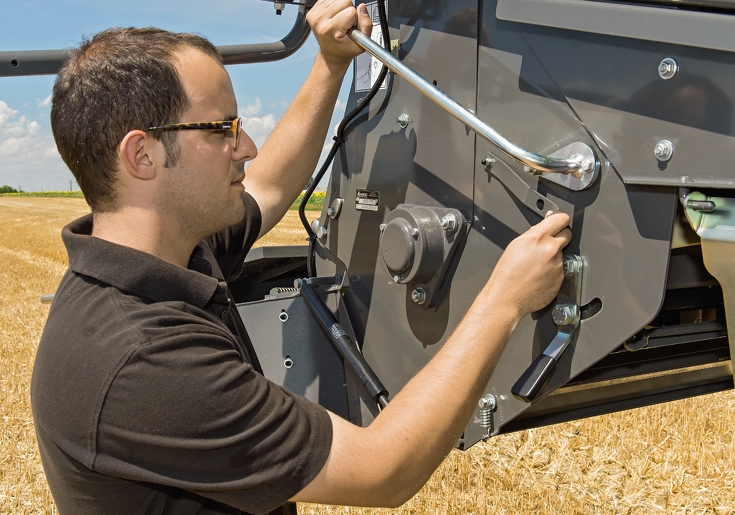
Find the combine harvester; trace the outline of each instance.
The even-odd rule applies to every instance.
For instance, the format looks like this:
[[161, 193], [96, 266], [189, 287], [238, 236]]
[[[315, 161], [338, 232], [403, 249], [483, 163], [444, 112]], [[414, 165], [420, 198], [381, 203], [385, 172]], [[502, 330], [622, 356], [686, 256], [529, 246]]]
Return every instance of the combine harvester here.
[[[576, 0], [390, 0], [368, 5], [376, 23], [372, 40], [354, 31], [351, 36], [370, 53], [357, 59], [345, 121], [340, 125], [334, 147], [315, 187], [333, 160], [323, 212], [310, 224], [300, 211], [311, 241], [308, 247], [264, 247], [251, 251], [242, 276], [231, 286], [267, 377], [361, 425], [367, 425], [388, 401], [435, 354], [463, 316], [509, 242], [553, 209], [570, 213], [573, 238], [565, 258], [565, 281], [555, 302], [521, 322], [508, 343], [459, 445], [460, 449], [497, 434], [733, 388], [733, 372], [727, 326], [735, 323], [735, 144], [735, 0], [642, 0], [635, 2]], [[308, 6], [301, 4], [294, 28], [282, 41], [273, 44], [221, 47], [227, 64], [276, 60], [292, 54], [309, 36], [304, 14]], [[64, 51], [0, 53], [0, 75], [54, 73], [66, 56]], [[278, 14], [290, 2], [276, 2]]]

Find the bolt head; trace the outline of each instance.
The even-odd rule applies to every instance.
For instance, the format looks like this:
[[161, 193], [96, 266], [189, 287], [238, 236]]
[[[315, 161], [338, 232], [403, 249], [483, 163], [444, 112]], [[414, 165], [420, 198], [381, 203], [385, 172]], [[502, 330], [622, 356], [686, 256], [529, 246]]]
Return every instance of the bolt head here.
[[410, 117], [407, 113], [403, 113], [398, 116], [396, 121], [399, 124], [401, 128], [406, 128], [411, 121]]
[[481, 398], [478, 403], [478, 407], [482, 409], [486, 409], [493, 410], [496, 408], [497, 402], [495, 396], [491, 394], [487, 394], [487, 395]]
[[419, 229], [415, 227], [412, 230], [412, 235], [415, 237], [419, 235]]
[[387, 224], [381, 223], [379, 227], [379, 229], [382, 233], [385, 229]]
[[580, 170], [585, 173], [588, 173], [593, 171], [594, 167], [594, 162], [592, 159], [586, 158], [588, 159], [583, 159], [580, 164]]
[[658, 67], [658, 73], [661, 79], [666, 80], [673, 78], [678, 71], [678, 65], [676, 61], [672, 58], [664, 58], [660, 63]]
[[413, 290], [411, 296], [413, 302], [417, 304], [422, 305], [426, 302], [426, 296], [427, 298], [426, 290], [420, 287]]
[[330, 206], [330, 207], [327, 208], [327, 215], [332, 218], [336, 215], [336, 210], [335, 208]]
[[458, 223], [457, 219], [455, 215], [450, 213], [446, 215], [441, 219], [441, 228], [448, 232], [453, 232], [457, 229]]
[[654, 154], [657, 160], [661, 162], [666, 162], [672, 158], [674, 149], [673, 144], [670, 140], [663, 139], [656, 143], [654, 150]]
[[399, 283], [402, 279], [403, 278], [399, 275], [397, 275], [393, 277], [394, 282]]
[[578, 307], [574, 304], [559, 304], [554, 307], [552, 311], [552, 319], [557, 326], [563, 326], [575, 324], [579, 318], [579, 312]]

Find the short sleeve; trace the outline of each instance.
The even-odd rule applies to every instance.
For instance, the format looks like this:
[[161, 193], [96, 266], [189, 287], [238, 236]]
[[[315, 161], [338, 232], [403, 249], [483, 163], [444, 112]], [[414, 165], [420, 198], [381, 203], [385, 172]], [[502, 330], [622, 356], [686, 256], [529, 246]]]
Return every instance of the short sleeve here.
[[245, 217], [240, 223], [225, 229], [209, 237], [204, 240], [212, 251], [227, 282], [234, 280], [240, 275], [243, 262], [250, 249], [257, 239], [261, 228], [261, 214], [259, 206], [253, 197], [248, 192], [243, 192], [242, 199], [245, 209]]
[[135, 481], [151, 482], [183, 489], [251, 513], [265, 513], [281, 505], [307, 485], [320, 471], [328, 457], [332, 436], [331, 421], [325, 409], [267, 380], [240, 359], [229, 337], [203, 325], [194, 332], [184, 324], [180, 334], [147, 345], [134, 352], [112, 381], [99, 417], [96, 456], [93, 469], [98, 472]]

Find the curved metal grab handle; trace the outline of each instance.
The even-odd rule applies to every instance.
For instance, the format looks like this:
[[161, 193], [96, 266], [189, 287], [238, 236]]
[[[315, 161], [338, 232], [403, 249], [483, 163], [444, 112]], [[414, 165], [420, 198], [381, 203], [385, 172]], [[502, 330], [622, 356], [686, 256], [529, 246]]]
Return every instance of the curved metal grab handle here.
[[563, 159], [552, 157], [546, 157], [524, 150], [511, 142], [421, 76], [358, 30], [352, 28], [348, 33], [349, 37], [365, 50], [419, 90], [425, 95], [475, 132], [495, 145], [510, 157], [528, 167], [539, 172], [569, 174], [580, 177], [596, 173], [599, 168], [599, 162], [593, 149], [583, 143], [575, 143], [580, 149], [582, 145], [589, 151], [575, 154], [567, 159]]
[[[288, 57], [294, 53], [305, 43], [310, 33], [310, 28], [305, 16], [306, 8], [302, 6], [299, 10], [294, 24], [288, 34], [278, 41], [269, 43], [265, 43], [219, 46], [219, 50], [222, 55], [224, 64], [243, 64], [275, 61]], [[56, 74], [66, 60], [70, 58], [72, 50], [68, 49], [56, 50], [8, 51], [0, 52], [0, 77]]]

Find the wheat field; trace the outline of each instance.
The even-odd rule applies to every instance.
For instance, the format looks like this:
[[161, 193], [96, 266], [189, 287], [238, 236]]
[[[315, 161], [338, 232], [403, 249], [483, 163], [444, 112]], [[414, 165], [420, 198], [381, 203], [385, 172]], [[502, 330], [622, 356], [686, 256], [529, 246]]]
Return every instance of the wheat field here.
[[[676, 514], [735, 513], [735, 451], [732, 426], [735, 421], [735, 392], [731, 391], [496, 437], [465, 452], [453, 451], [424, 488], [403, 507], [393, 510], [300, 505], [301, 514], [523, 514]], [[0, 198], [0, 391], [2, 402], [2, 429], [0, 433], [0, 514], [19, 515], [57, 513], [46, 483], [36, 447], [30, 407], [29, 386], [35, 351], [49, 307], [39, 303], [40, 295], [53, 292], [66, 266], [66, 254], [59, 236], [62, 225], [89, 211], [82, 198]], [[305, 237], [295, 212], [289, 212], [277, 229], [258, 243], [262, 245], [301, 244]]]

